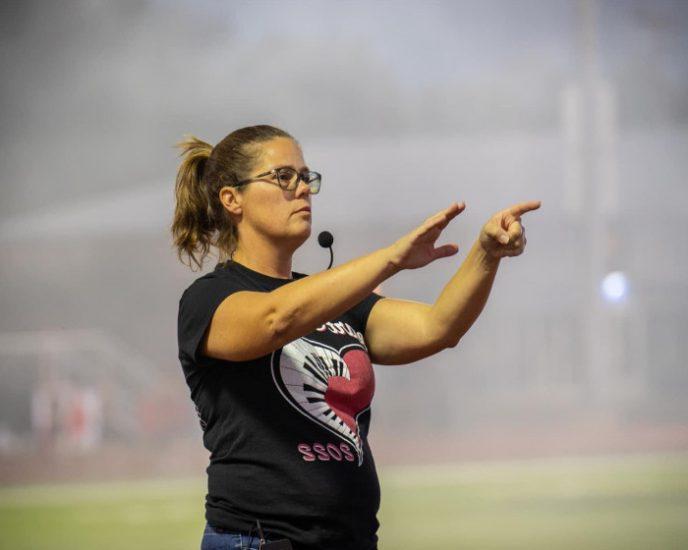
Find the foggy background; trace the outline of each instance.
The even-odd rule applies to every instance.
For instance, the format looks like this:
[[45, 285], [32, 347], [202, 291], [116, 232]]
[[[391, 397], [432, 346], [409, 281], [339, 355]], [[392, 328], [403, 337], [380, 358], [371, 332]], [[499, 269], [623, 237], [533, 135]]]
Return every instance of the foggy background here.
[[174, 182], [179, 160], [173, 144], [188, 132], [214, 144], [236, 128], [271, 123], [298, 138], [309, 166], [323, 174], [322, 193], [313, 197], [312, 236], [295, 255], [293, 270], [313, 274], [327, 267], [330, 254], [316, 243], [320, 230], [333, 232], [335, 265], [386, 246], [453, 201], [466, 201], [466, 210], [445, 229], [437, 244], [457, 241], [460, 253], [417, 270], [403, 272], [381, 284], [382, 295], [432, 303], [457, 269], [490, 215], [524, 200], [542, 200], [541, 208], [522, 217], [529, 241], [522, 256], [502, 259], [486, 309], [457, 347], [407, 366], [377, 366], [370, 439], [378, 466], [525, 457], [688, 450], [688, 264], [685, 216], [688, 200], [688, 3], [680, 1], [191, 2], [78, 1], [1, 3], [0, 258], [0, 483], [7, 484], [170, 475], [202, 475], [209, 460], [177, 356], [177, 307], [182, 291], [199, 275], [178, 262], [170, 240]]

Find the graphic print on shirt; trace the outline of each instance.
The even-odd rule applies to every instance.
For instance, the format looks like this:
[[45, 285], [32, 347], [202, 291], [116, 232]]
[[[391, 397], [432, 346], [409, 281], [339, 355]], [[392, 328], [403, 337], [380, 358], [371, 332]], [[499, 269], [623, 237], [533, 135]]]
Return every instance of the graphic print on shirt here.
[[358, 422], [359, 416], [369, 410], [375, 387], [374, 373], [368, 353], [357, 343], [348, 344], [339, 349], [302, 337], [284, 346], [280, 352], [272, 355], [272, 376], [280, 392], [295, 409], [305, 416], [353, 446], [358, 456], [358, 467], [363, 463], [363, 445]]

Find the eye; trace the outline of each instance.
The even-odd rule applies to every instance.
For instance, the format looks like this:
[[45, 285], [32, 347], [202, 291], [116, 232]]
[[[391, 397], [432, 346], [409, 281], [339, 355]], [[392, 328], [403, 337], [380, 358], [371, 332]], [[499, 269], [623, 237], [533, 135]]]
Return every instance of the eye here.
[[289, 182], [293, 177], [295, 173], [288, 169], [281, 169], [277, 174], [278, 179], [285, 182]]

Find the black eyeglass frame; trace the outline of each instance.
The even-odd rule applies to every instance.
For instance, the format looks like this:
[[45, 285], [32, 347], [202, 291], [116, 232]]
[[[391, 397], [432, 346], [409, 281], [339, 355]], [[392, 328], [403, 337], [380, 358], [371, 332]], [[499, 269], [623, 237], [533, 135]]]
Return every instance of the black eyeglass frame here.
[[[308, 170], [304, 173], [309, 176], [313, 174], [317, 175], [317, 179], [319, 180], [318, 191], [313, 192], [309, 183], [304, 179], [303, 175], [287, 165], [283, 167], [275, 168], [271, 170], [255, 176], [251, 178], [239, 181], [234, 187], [237, 187], [245, 185], [254, 181], [260, 180], [266, 176], [273, 175], [277, 177], [277, 182], [262, 180], [272, 184], [278, 185], [281, 189], [289, 191], [295, 190], [301, 181], [304, 181], [309, 187], [311, 194], [315, 194], [319, 193], [322, 180], [322, 175], [318, 172]], [[296, 173], [297, 177], [295, 185], [291, 188], [281, 186], [278, 173], [282, 170], [289, 170]]]

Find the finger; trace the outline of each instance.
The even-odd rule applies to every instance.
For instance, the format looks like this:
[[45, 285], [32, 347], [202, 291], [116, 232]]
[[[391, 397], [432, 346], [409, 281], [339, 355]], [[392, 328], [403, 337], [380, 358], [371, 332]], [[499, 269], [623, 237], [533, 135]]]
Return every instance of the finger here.
[[518, 239], [522, 235], [523, 231], [522, 232], [522, 227], [519, 220], [516, 220], [508, 226], [509, 242], [513, 242]]
[[521, 235], [514, 240], [512, 242], [512, 246], [515, 248], [524, 247], [526, 243], [525, 229], [523, 225], [521, 225]]
[[465, 209], [465, 203], [462, 202], [461, 204], [455, 203], [446, 209], [439, 212], [426, 220], [427, 228], [429, 229], [435, 227], [440, 229], [444, 229], [452, 219]]
[[541, 201], [525, 201], [517, 204], [507, 209], [509, 214], [515, 217], [518, 217], [527, 212], [538, 209], [541, 205]]
[[463, 201], [460, 203], [454, 202], [449, 207], [444, 209], [428, 219], [428, 221], [432, 221], [433, 223], [439, 221], [448, 221], [452, 219], [465, 209], [465, 204]]
[[451, 256], [457, 253], [459, 249], [459, 245], [453, 243], [438, 247], [433, 250], [434, 259]]
[[445, 214], [445, 218], [447, 223], [461, 213], [465, 208], [465, 202], [462, 201], [461, 203], [453, 203], [450, 207], [446, 209]]
[[424, 223], [431, 223], [439, 219], [444, 217], [445, 213], [449, 212], [454, 206], [455, 205], [451, 205], [450, 207], [442, 209], [434, 214], [431, 215], [426, 218]]
[[437, 239], [441, 233], [441, 229], [431, 224], [427, 223], [420, 227], [414, 232], [413, 241], [416, 242], [430, 242], [434, 243]]
[[457, 215], [460, 213], [464, 210], [466, 206], [465, 201], [460, 201], [462, 202], [456, 202], [447, 209], [451, 210], [456, 209], [456, 214], [453, 215]]
[[518, 225], [520, 225], [520, 233], [516, 238], [512, 238], [509, 243], [512, 248], [517, 248], [522, 245], [520, 244], [523, 243], [524, 245], [526, 238], [525, 231], [525, 227], [519, 222], [518, 221]]
[[522, 253], [525, 247], [526, 241], [525, 237], [522, 237], [513, 242], [513, 244], [507, 248], [508, 251], [518, 253], [514, 255], [516, 255]]
[[453, 212], [458, 213], [464, 209], [465, 209], [465, 203], [464, 201], [458, 202], [454, 201], [450, 206], [442, 210], [441, 213], [444, 212]]
[[499, 227], [496, 223], [490, 223], [485, 226], [485, 230], [486, 234], [497, 241], [502, 244], [507, 244], [509, 241], [509, 236], [508, 232]]

